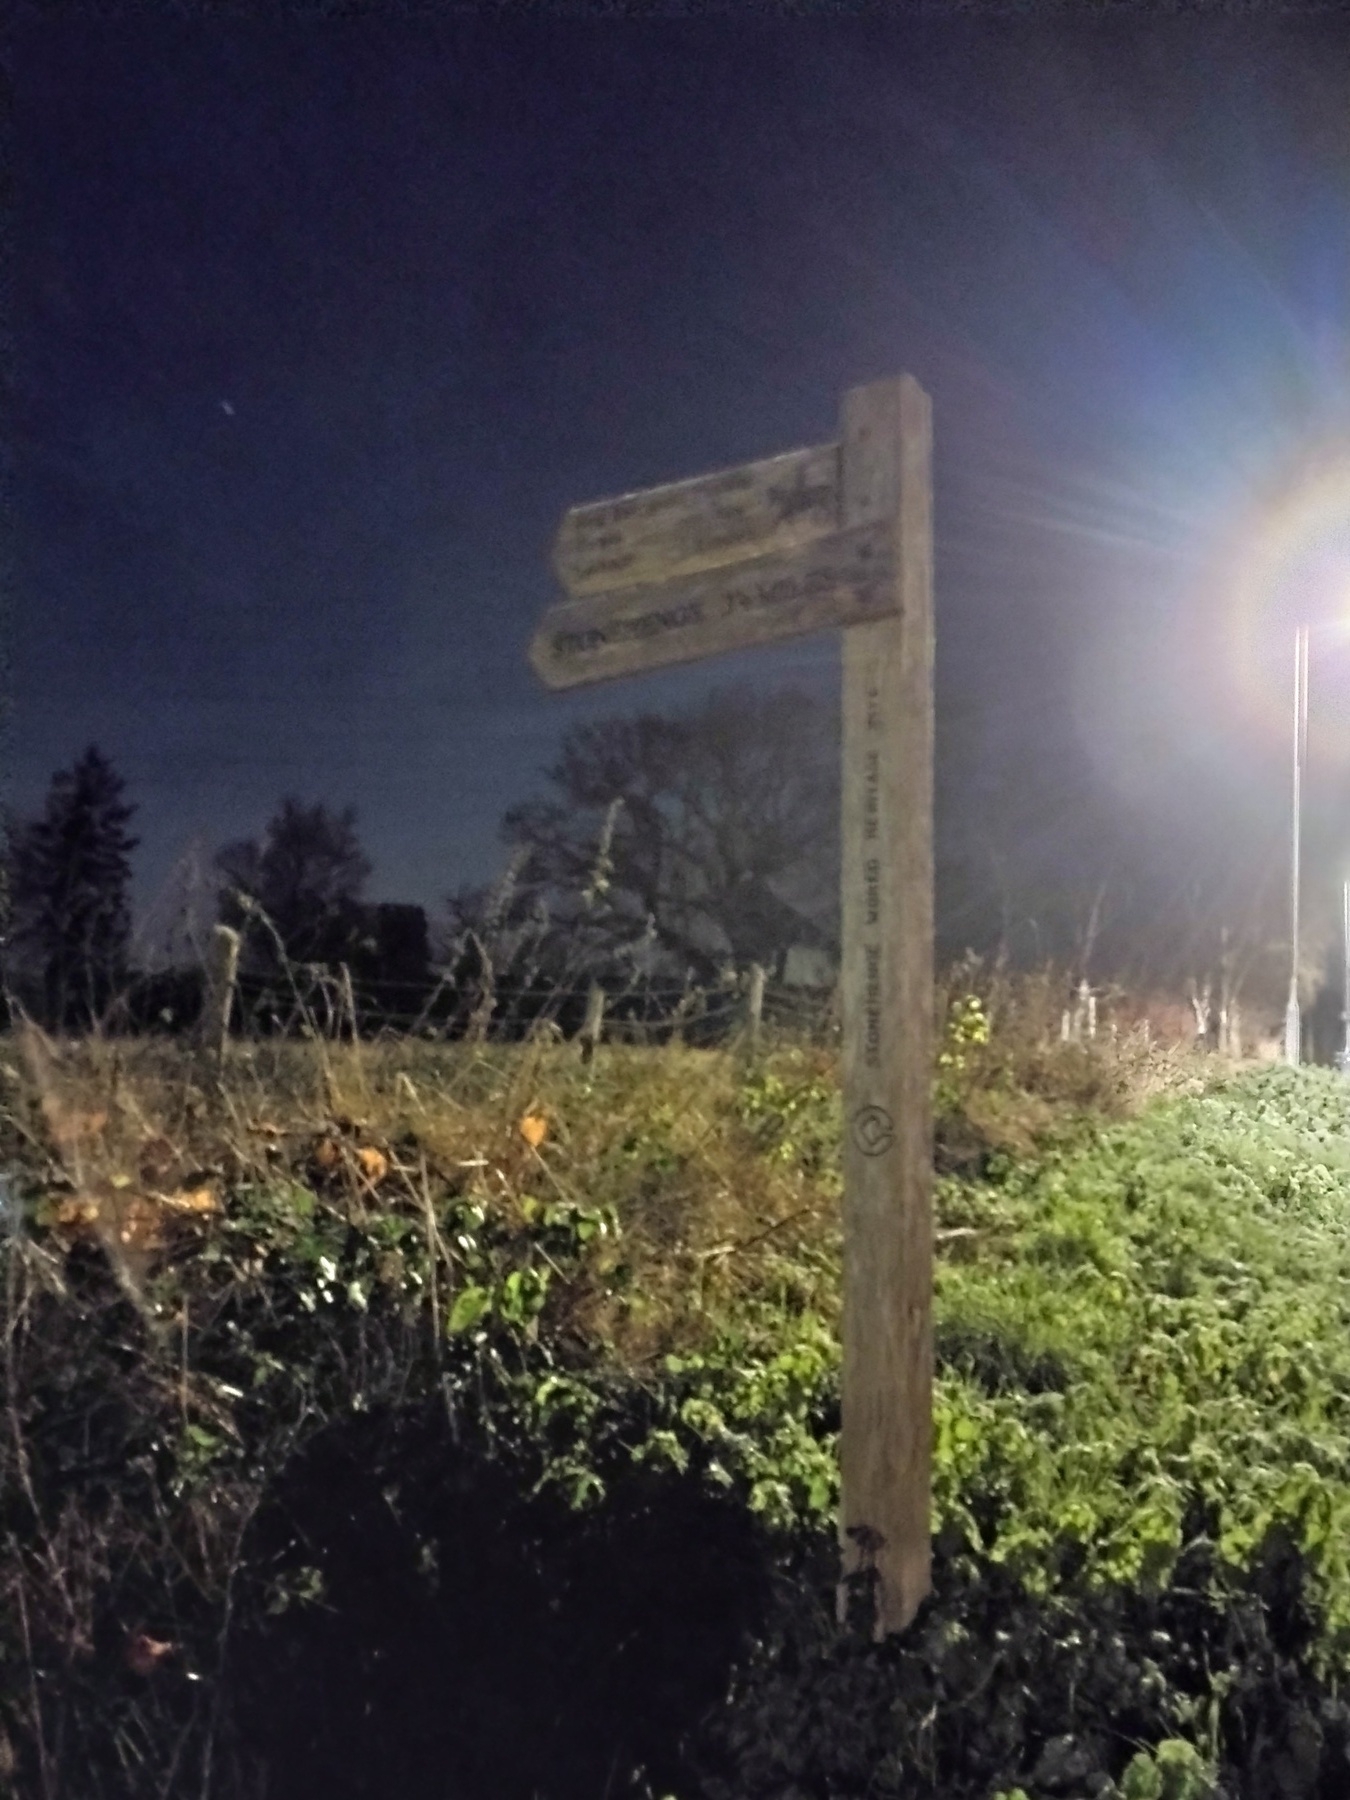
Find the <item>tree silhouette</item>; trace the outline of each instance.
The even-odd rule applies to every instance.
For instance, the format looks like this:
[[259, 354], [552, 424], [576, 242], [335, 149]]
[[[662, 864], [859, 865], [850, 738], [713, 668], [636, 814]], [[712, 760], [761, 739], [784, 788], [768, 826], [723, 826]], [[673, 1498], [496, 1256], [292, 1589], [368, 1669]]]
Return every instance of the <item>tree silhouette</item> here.
[[373, 868], [358, 843], [353, 806], [334, 816], [321, 802], [309, 807], [287, 796], [259, 840], [244, 840], [225, 846], [213, 858], [224, 880], [219, 899], [220, 920], [243, 930], [251, 964], [269, 972], [277, 966], [276, 943], [245, 902], [261, 908], [271, 922], [290, 962], [335, 963], [353, 957], [368, 922], [358, 897]]
[[838, 727], [828, 710], [801, 692], [761, 693], [741, 687], [721, 690], [681, 715], [610, 718], [572, 728], [548, 777], [555, 794], [510, 808], [502, 834], [515, 851], [507, 896], [498, 889], [452, 899], [452, 920], [465, 927], [483, 914], [524, 944], [550, 933], [559, 959], [598, 965], [645, 942], [669, 968], [691, 968], [705, 980], [726, 964], [775, 963], [794, 942], [830, 943], [835, 934], [838, 826]]
[[0, 1028], [8, 1028], [12, 1020], [11, 1001], [15, 923], [13, 900], [13, 862], [19, 827], [9, 807], [0, 805]]
[[45, 1020], [52, 1030], [83, 1030], [98, 1021], [126, 980], [131, 921], [128, 891], [131, 875], [130, 854], [139, 842], [126, 831], [135, 808], [124, 800], [124, 782], [96, 746], [90, 746], [72, 768], [54, 775], [42, 815], [17, 829], [12, 846], [10, 875], [14, 941], [33, 958], [39, 971]]

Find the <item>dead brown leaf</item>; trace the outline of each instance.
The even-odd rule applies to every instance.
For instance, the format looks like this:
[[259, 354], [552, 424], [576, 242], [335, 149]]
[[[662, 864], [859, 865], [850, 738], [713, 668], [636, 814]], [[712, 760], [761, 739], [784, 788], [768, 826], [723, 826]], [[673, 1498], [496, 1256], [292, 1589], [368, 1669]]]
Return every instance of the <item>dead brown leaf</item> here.
[[534, 1113], [526, 1113], [520, 1120], [518, 1128], [521, 1136], [531, 1148], [537, 1149], [547, 1136], [548, 1126], [545, 1116]]
[[163, 1206], [174, 1212], [190, 1214], [205, 1214], [220, 1211], [220, 1200], [210, 1187], [201, 1186], [195, 1188], [179, 1190], [173, 1193], [154, 1196]]
[[342, 1153], [340, 1144], [334, 1139], [325, 1137], [316, 1142], [310, 1158], [314, 1166], [323, 1173], [331, 1173], [340, 1165]]
[[150, 1676], [166, 1660], [174, 1654], [177, 1648], [173, 1642], [157, 1640], [142, 1631], [132, 1633], [128, 1638], [125, 1649], [125, 1659], [128, 1667], [135, 1673], [142, 1676]]
[[358, 1149], [355, 1154], [356, 1163], [360, 1171], [372, 1185], [376, 1185], [388, 1174], [389, 1166], [387, 1157], [378, 1149], [372, 1146], [365, 1146]]
[[99, 1200], [95, 1197], [82, 1192], [61, 1199], [56, 1205], [52, 1218], [53, 1225], [62, 1232], [73, 1235], [90, 1228], [96, 1223], [100, 1215]]
[[146, 1251], [161, 1249], [164, 1245], [164, 1217], [162, 1207], [152, 1198], [143, 1194], [135, 1193], [120, 1197], [112, 1213], [117, 1242], [123, 1247]]

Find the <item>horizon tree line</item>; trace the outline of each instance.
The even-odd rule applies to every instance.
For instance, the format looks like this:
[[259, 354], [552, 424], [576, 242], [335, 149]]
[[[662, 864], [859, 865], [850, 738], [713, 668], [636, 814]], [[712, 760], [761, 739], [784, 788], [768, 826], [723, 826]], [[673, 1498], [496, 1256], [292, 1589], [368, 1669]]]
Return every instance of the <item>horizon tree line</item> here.
[[[359, 840], [355, 810], [285, 796], [258, 836], [224, 844], [212, 856], [215, 918], [241, 932], [241, 972], [263, 988], [296, 967], [340, 970], [397, 1011], [397, 989], [412, 996], [452, 970], [462, 985], [484, 975], [517, 989], [599, 980], [613, 987], [640, 977], [710, 985], [756, 962], [780, 977], [794, 947], [824, 967], [837, 955], [838, 720], [831, 708], [800, 692], [725, 688], [678, 714], [618, 716], [572, 727], [545, 775], [547, 791], [508, 807], [500, 827], [507, 863], [499, 880], [450, 893], [434, 934], [423, 907], [363, 899], [373, 867]], [[1021, 965], [1055, 963], [1077, 978], [1164, 989], [1201, 1007], [1283, 1004], [1280, 932], [1270, 882], [1253, 881], [1240, 856], [1192, 861], [1179, 877], [1158, 881], [1129, 843], [1099, 832], [1084, 879], [1014, 884], [996, 846], [966, 817], [946, 832], [939, 787], [939, 957], [952, 962], [967, 950]], [[4, 989], [57, 1031], [89, 1030], [140, 984], [139, 1024], [148, 1012], [190, 1010], [188, 970], [166, 970], [156, 983], [133, 965], [130, 895], [135, 807], [108, 756], [91, 744], [70, 768], [58, 771], [35, 818], [7, 819], [0, 878]], [[1311, 933], [1307, 988], [1338, 989], [1325, 932]]]
[[[829, 827], [832, 769], [819, 754], [825, 733], [812, 702], [790, 695], [756, 696], [737, 691], [718, 695], [689, 717], [607, 721], [570, 733], [548, 778], [559, 796], [512, 807], [502, 825], [509, 856], [506, 880], [447, 896], [436, 944], [422, 907], [364, 901], [372, 866], [359, 841], [354, 807], [338, 811], [287, 796], [258, 836], [222, 845], [212, 856], [215, 917], [242, 933], [241, 970], [253, 981], [277, 980], [287, 966], [348, 967], [357, 981], [427, 985], [437, 951], [444, 965], [476, 952], [490, 956], [499, 979], [517, 983], [619, 977], [626, 963], [658, 976], [690, 975], [702, 981], [749, 961], [779, 962], [794, 941], [829, 949], [832, 894], [813, 917], [810, 895], [785, 897], [780, 882], [810, 885], [814, 850]], [[83, 1029], [102, 1017], [133, 978], [130, 895], [133, 814], [124, 780], [93, 744], [71, 769], [56, 774], [39, 818], [10, 822], [4, 864], [13, 900], [5, 950], [6, 982], [58, 1029]]]

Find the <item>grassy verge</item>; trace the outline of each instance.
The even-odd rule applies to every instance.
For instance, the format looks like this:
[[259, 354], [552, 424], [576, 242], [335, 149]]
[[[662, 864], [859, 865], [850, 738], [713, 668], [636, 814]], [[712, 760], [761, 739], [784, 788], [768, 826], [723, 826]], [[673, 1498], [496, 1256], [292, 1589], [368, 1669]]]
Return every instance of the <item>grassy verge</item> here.
[[1204, 1794], [1316, 1796], [1344, 1791], [1342, 1682], [1350, 1654], [1350, 1442], [1345, 1324], [1350, 1103], [1341, 1082], [1313, 1071], [1230, 1071], [1134, 1043], [1064, 1047], [1049, 1028], [1049, 987], [953, 992], [938, 1070], [936, 1592], [911, 1633], [878, 1648], [833, 1623], [840, 1111], [831, 1051], [782, 1043], [760, 1053], [608, 1049], [584, 1066], [567, 1047], [235, 1045], [221, 1078], [164, 1044], [9, 1044], [0, 1137], [22, 1223], [6, 1245], [0, 1761], [25, 1795], [135, 1795], [666, 1796], [779, 1800], [846, 1795], [1181, 1800]]

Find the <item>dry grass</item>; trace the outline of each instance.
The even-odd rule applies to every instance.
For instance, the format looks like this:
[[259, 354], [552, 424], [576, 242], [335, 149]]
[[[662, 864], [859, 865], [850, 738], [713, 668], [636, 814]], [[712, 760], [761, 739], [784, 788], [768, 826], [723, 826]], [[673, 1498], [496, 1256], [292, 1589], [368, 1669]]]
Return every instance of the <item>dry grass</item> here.
[[[112, 1743], [122, 1761], [169, 1746], [162, 1774], [80, 1782], [70, 1792], [170, 1794], [185, 1742], [209, 1764], [218, 1729], [202, 1682], [174, 1700], [175, 1658], [196, 1657], [220, 1694], [238, 1582], [264, 1605], [247, 1535], [267, 1496], [280, 1492], [316, 1433], [398, 1409], [409, 1391], [469, 1414], [484, 1370], [517, 1370], [533, 1344], [550, 1376], [511, 1405], [536, 1405], [557, 1370], [633, 1418], [671, 1398], [667, 1352], [706, 1349], [715, 1374], [761, 1370], [784, 1351], [838, 1341], [840, 1105], [834, 1051], [769, 1035], [758, 1050], [604, 1045], [585, 1063], [573, 1043], [231, 1041], [220, 1063], [164, 1039], [52, 1040], [27, 1027], [0, 1041], [0, 1164], [34, 1226], [6, 1255], [4, 1475], [29, 1515], [0, 1578], [14, 1630], [0, 1633], [0, 1657], [31, 1689], [7, 1714], [31, 1750], [30, 1792], [57, 1792], [45, 1760]], [[1134, 1106], [1149, 1092], [1199, 1078], [1197, 1061], [1134, 1042], [1062, 1046], [1050, 1007], [1056, 990], [962, 971], [955, 994], [978, 993], [993, 1034], [939, 1069], [939, 1147], [948, 1164], [1035, 1152], [1057, 1133]], [[765, 1451], [777, 1485], [817, 1481], [823, 1452], [797, 1414]], [[957, 1213], [961, 1181], [938, 1184], [938, 1256], [968, 1260], [990, 1254], [980, 1221]], [[503, 1323], [507, 1285], [548, 1266], [538, 1310]], [[497, 1416], [570, 1466], [549, 1431], [502, 1405]], [[461, 1301], [491, 1292], [493, 1331], [454, 1324]], [[143, 1673], [162, 1647], [168, 1677]], [[58, 1460], [75, 1444], [78, 1479]], [[127, 1699], [122, 1672], [145, 1684]]]
[[[623, 1298], [616, 1296], [604, 1258], [594, 1259], [596, 1286], [569, 1294], [573, 1327], [638, 1363], [684, 1341], [737, 1294], [763, 1280], [766, 1261], [832, 1237], [837, 1186], [827, 1172], [811, 1177], [789, 1158], [765, 1158], [737, 1109], [748, 1065], [739, 1051], [612, 1046], [582, 1065], [574, 1047], [546, 1042], [516, 1046], [391, 1042], [369, 1045], [280, 1042], [231, 1044], [220, 1069], [157, 1040], [51, 1040], [25, 1027], [1, 1058], [0, 1143], [35, 1195], [37, 1216], [68, 1244], [82, 1238], [101, 1241], [125, 1285], [137, 1293], [166, 1256], [191, 1248], [240, 1186], [297, 1178], [345, 1210], [424, 1208], [432, 1194], [477, 1198], [507, 1226], [524, 1221], [530, 1204], [613, 1209], [621, 1228]], [[832, 1079], [831, 1054], [787, 1046], [756, 1061], [799, 1086]]]
[[[192, 1250], [241, 1186], [297, 1179], [352, 1215], [407, 1209], [431, 1219], [434, 1196], [469, 1196], [510, 1229], [547, 1204], [612, 1211], [619, 1226], [610, 1254], [589, 1258], [592, 1281], [557, 1290], [569, 1330], [634, 1365], [697, 1340], [750, 1296], [772, 1293], [831, 1315], [837, 1303], [839, 1171], [833, 1050], [782, 1040], [748, 1050], [604, 1046], [590, 1063], [556, 1039], [511, 1045], [389, 1040], [372, 1043], [272, 1040], [231, 1042], [219, 1066], [176, 1043], [152, 1039], [54, 1041], [24, 1026], [0, 1053], [0, 1151], [21, 1174], [41, 1218], [66, 1242], [96, 1238], [134, 1296], [166, 1258]], [[1080, 1046], [1059, 1042], [1059, 982], [1052, 974], [1017, 978], [968, 965], [954, 973], [939, 1003], [976, 993], [990, 1026], [989, 1042], [969, 1046], [939, 1083], [938, 1167], [971, 1172], [992, 1152], [1024, 1158], [1072, 1121], [1123, 1115], [1156, 1094], [1202, 1081], [1217, 1061], [1131, 1035]]]

